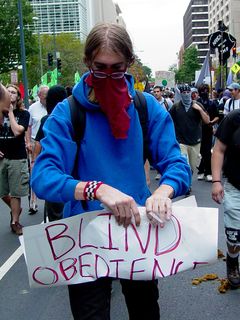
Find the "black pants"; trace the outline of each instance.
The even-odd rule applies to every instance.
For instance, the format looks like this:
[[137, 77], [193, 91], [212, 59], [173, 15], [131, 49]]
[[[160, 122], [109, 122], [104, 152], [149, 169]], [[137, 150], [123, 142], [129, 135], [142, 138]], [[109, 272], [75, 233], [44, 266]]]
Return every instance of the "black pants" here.
[[[70, 302], [72, 313], [75, 320], [110, 320], [110, 308], [111, 290], [112, 278], [101, 278], [93, 282], [91, 282], [68, 286]], [[121, 279], [122, 291], [124, 295], [129, 315], [129, 320], [160, 320], [160, 315], [159, 306], [157, 301], [159, 297], [157, 281], [133, 281]]]
[[202, 139], [201, 143], [200, 152], [201, 156], [202, 156], [200, 164], [198, 168], [198, 174], [200, 174], [204, 173], [204, 175], [211, 175], [211, 157], [212, 139], [212, 130], [208, 130], [204, 129], [202, 133]]
[[46, 223], [46, 217], [48, 217], [49, 221], [54, 221], [62, 219], [63, 212], [64, 206], [64, 204], [63, 203], [59, 203], [53, 202], [45, 201], [44, 210], [44, 220]]

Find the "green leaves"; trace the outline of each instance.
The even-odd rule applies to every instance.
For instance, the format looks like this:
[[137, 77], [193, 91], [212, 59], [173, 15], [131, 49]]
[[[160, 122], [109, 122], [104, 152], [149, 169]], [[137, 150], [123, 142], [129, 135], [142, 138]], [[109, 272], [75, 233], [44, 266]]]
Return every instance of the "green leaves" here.
[[[10, 0], [6, 1], [2, 0], [0, 2], [0, 63], [0, 74], [9, 71], [13, 69], [17, 69], [18, 65], [21, 65], [20, 44], [19, 24], [17, 0]], [[26, 54], [27, 58], [34, 52], [36, 51], [36, 44], [31, 32], [28, 27], [29, 24], [32, 24], [32, 8], [27, 0], [22, 0], [22, 4], [24, 21], [23, 20], [24, 26]]]
[[191, 46], [185, 50], [183, 57], [183, 63], [177, 71], [176, 74], [176, 81], [180, 83], [188, 83], [190, 84], [195, 78], [195, 71], [200, 69], [201, 66], [198, 62], [198, 52], [195, 46]]

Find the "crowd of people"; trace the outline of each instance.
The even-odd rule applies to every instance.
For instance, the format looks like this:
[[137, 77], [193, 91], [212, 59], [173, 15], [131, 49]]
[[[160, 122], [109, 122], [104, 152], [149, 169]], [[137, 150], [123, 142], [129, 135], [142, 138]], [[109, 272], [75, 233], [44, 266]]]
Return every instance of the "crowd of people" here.
[[[146, 178], [147, 174], [143, 149], [143, 128], [133, 101], [135, 94], [133, 77], [126, 71], [134, 62], [134, 54], [131, 40], [125, 29], [118, 25], [105, 23], [95, 26], [87, 37], [84, 54], [84, 62], [89, 70], [69, 94], [66, 89], [58, 85], [51, 88], [40, 86], [37, 99], [27, 111], [24, 107], [19, 90], [16, 85], [0, 86], [0, 196], [10, 209], [10, 228], [17, 235], [22, 235], [22, 226], [19, 220], [22, 211], [20, 198], [29, 195], [29, 214], [34, 214], [38, 211], [37, 198], [45, 199], [45, 212], [50, 221], [100, 209], [102, 204], [111, 210], [119, 226], [128, 227], [132, 221], [138, 226], [141, 222], [138, 205], [146, 206], [147, 216], [153, 225], [159, 224], [162, 229], [171, 217], [171, 198], [191, 193], [192, 176], [197, 169], [197, 179], [212, 182], [212, 198], [220, 204], [224, 196], [224, 214], [227, 244], [227, 276], [232, 286], [240, 287], [238, 260], [240, 248], [240, 207], [239, 203], [240, 171], [238, 164], [240, 139], [240, 84], [232, 83], [219, 97], [206, 83], [197, 88], [184, 84], [179, 85], [173, 90], [167, 90], [163, 87], [156, 85], [151, 94], [143, 93], [147, 108], [147, 116], [148, 160], [151, 166], [158, 171], [159, 186], [151, 195]], [[93, 282], [68, 286], [71, 307], [74, 319], [110, 319], [111, 278], [102, 278]], [[157, 281], [133, 281], [120, 279], [122, 290], [125, 297], [130, 319], [160, 319]], [[74, 141], [74, 131], [68, 98], [71, 93], [77, 106], [83, 110], [85, 122], [83, 137], [79, 144]], [[222, 170], [227, 180], [223, 187]], [[31, 178], [31, 188], [29, 184], [29, 174]]]

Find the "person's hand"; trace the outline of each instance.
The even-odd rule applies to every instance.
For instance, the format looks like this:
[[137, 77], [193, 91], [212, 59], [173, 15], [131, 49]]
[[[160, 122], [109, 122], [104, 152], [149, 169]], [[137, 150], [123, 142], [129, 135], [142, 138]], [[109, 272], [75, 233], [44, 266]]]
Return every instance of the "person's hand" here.
[[13, 113], [13, 106], [11, 102], [9, 109], [9, 113]]
[[27, 142], [25, 143], [27, 152], [30, 154], [32, 153], [32, 146], [31, 142]]
[[96, 198], [113, 213], [119, 225], [124, 225], [122, 226], [127, 227], [131, 223], [132, 217], [133, 217], [137, 226], [139, 226], [141, 221], [139, 211], [136, 203], [133, 198], [110, 186], [103, 183], [98, 189], [96, 193]]
[[224, 190], [222, 185], [221, 182], [216, 182], [212, 184], [212, 199], [219, 204], [221, 204], [222, 200], [224, 196]]
[[30, 171], [32, 171], [35, 161], [33, 159], [30, 164]]
[[1, 160], [4, 156], [4, 153], [0, 151], [0, 158]]
[[170, 220], [172, 213], [172, 202], [171, 200], [166, 193], [163, 193], [159, 191], [154, 193], [147, 199], [146, 204], [146, 213], [148, 218], [153, 225], [160, 225], [160, 227], [164, 227], [165, 223]]

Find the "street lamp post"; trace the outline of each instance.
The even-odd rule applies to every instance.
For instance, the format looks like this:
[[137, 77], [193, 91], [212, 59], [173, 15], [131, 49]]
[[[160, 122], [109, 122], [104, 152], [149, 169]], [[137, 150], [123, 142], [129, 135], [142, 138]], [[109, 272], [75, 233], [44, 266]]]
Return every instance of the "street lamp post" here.
[[25, 45], [24, 34], [23, 23], [22, 8], [22, 4], [21, 0], [18, 0], [18, 9], [19, 19], [20, 35], [21, 53], [22, 72], [23, 74], [24, 93], [24, 102], [25, 108], [29, 109], [28, 108], [29, 106], [28, 95], [28, 84], [27, 73], [26, 62]]
[[[42, 51], [41, 38], [39, 24], [39, 19], [40, 18], [36, 17], [31, 18], [35, 21], [38, 21], [37, 27], [38, 31], [37, 30], [38, 36], [39, 52], [39, 58], [40, 70], [40, 74], [41, 78], [43, 75], [43, 71], [42, 56]], [[35, 28], [36, 30], [36, 27]]]

